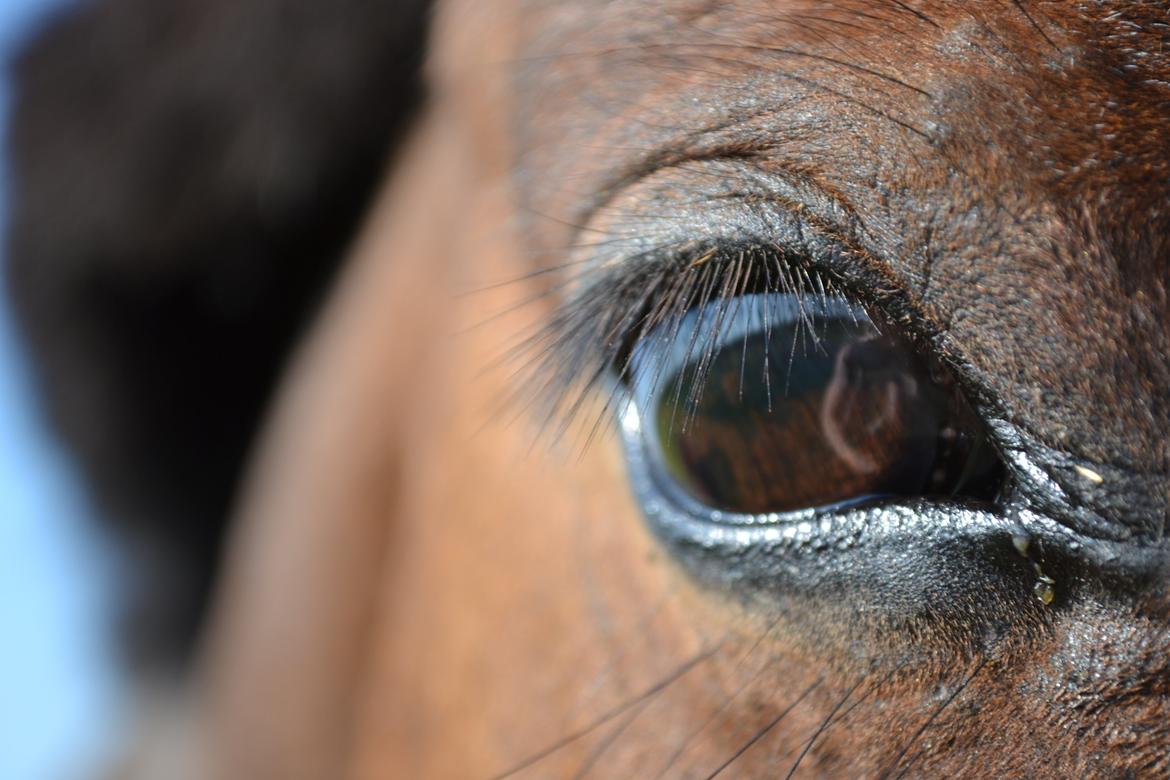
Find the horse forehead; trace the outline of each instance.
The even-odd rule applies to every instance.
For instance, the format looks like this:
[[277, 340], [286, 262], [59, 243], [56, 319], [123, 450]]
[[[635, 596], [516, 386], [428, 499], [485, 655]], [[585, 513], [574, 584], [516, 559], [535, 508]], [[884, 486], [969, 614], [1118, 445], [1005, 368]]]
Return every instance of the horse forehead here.
[[1170, 187], [1170, 28], [1163, 10], [1146, 3], [906, 2], [902, 0], [678, 2], [653, 5], [622, 1], [587, 7], [574, 1], [538, 5], [523, 12], [522, 55], [515, 69], [520, 107], [516, 124], [522, 171], [541, 172], [524, 182], [535, 203], [564, 205], [562, 216], [575, 221], [612, 182], [664, 148], [701, 150], [706, 138], [820, 169], [864, 209], [867, 196], [889, 194], [891, 181], [907, 196], [951, 188], [955, 166], [971, 176], [962, 189], [1001, 201], [1019, 200], [1018, 208], [1045, 206], [1114, 240], [1156, 244], [1169, 231], [1164, 207]]

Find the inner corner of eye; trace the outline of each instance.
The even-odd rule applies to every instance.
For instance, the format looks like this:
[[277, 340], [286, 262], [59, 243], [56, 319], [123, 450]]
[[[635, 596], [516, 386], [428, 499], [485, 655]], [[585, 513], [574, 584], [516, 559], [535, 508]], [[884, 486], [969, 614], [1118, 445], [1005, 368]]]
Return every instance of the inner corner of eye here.
[[712, 509], [753, 514], [792, 511], [901, 496], [945, 496], [991, 500], [999, 491], [1003, 469], [982, 425], [952, 381], [940, 381], [939, 367], [892, 327], [879, 328], [864, 307], [835, 294], [767, 292], [717, 300], [692, 308], [674, 321], [660, 323], [633, 346], [627, 378], [641, 422], [641, 439], [660, 475]]

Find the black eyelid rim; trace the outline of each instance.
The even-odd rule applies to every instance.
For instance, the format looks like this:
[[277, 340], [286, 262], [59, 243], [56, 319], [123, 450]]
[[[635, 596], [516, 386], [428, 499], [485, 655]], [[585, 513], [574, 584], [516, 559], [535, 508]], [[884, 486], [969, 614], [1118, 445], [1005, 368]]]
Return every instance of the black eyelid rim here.
[[[917, 536], [917, 546], [924, 551], [936, 545], [996, 538], [1024, 541], [1041, 556], [1035, 562], [1075, 561], [1078, 566], [1090, 566], [1117, 580], [1147, 584], [1161, 577], [1166, 565], [1165, 549], [1086, 534], [1015, 500], [1000, 508], [952, 499], [893, 500], [755, 515], [713, 510], [655, 475], [642, 433], [640, 414], [631, 393], [621, 389], [619, 426], [632, 488], [653, 533], [702, 580], [726, 584], [743, 581], [761, 582], [771, 591], [782, 582], [832, 580], [833, 568], [824, 557], [839, 558], [842, 571], [848, 571], [852, 559], [872, 567], [878, 559], [866, 550], [873, 544], [885, 549], [892, 541], [888, 525], [893, 519], [896, 534]], [[798, 561], [811, 554], [816, 562], [801, 565]]]

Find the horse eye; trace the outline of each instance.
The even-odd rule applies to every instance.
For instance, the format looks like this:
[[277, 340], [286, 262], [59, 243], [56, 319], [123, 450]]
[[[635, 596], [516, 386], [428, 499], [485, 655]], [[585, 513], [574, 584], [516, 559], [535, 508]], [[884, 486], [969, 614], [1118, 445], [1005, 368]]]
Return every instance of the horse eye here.
[[863, 308], [838, 297], [767, 293], [711, 303], [659, 327], [635, 347], [632, 358], [633, 396], [639, 414], [644, 447], [656, 473], [708, 507], [731, 512], [757, 514], [826, 507], [892, 497], [935, 496], [994, 499], [1002, 479], [1002, 467], [980, 424], [947, 374], [889, 328], [881, 332]]

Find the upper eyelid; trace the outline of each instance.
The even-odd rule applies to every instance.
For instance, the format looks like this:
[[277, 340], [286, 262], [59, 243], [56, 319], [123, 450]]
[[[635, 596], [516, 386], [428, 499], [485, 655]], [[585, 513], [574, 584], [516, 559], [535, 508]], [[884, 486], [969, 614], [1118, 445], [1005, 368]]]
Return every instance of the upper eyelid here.
[[749, 247], [784, 255], [806, 268], [828, 273], [856, 292], [859, 302], [884, 306], [886, 300], [901, 299], [909, 305], [899, 315], [923, 321], [922, 333], [936, 329], [925, 311], [919, 311], [908, 280], [894, 274], [895, 264], [877, 240], [869, 236], [855, 208], [838, 192], [824, 185], [807, 172], [775, 161], [761, 161], [729, 157], [711, 157], [656, 169], [613, 196], [580, 227], [602, 238], [576, 244], [573, 264], [620, 274], [624, 268], [649, 259], [677, 258], [680, 264], [700, 251]]
[[536, 405], [545, 424], [566, 431], [592, 391], [620, 376], [637, 340], [649, 333], [654, 323], [645, 315], [661, 302], [674, 313], [679, 300], [694, 306], [690, 292], [672, 295], [693, 279], [694, 263], [701, 258], [711, 274], [731, 266], [740, 253], [753, 253], [756, 260], [767, 258], [772, 266], [803, 274], [821, 273], [844, 296], [894, 322], [913, 340], [922, 342], [964, 383], [965, 365], [960, 352], [948, 346], [941, 329], [914, 297], [905, 280], [895, 276], [891, 262], [870, 251], [847, 204], [817, 188], [808, 176], [744, 161], [718, 159], [659, 169], [619, 193], [583, 227], [603, 237], [577, 248], [568, 273], [551, 291], [559, 302], [527, 343], [539, 349], [526, 381], [519, 382], [518, 398], [526, 405]]
[[[951, 342], [946, 327], [912, 290], [908, 280], [895, 275], [894, 265], [867, 236], [852, 207], [837, 194], [820, 187], [808, 174], [775, 164], [719, 157], [657, 169], [609, 199], [607, 206], [595, 212], [588, 226], [606, 238], [580, 246], [578, 258], [588, 267], [583, 284], [596, 283], [599, 274], [604, 283], [620, 287], [625, 277], [639, 273], [650, 262], [684, 273], [689, 260], [709, 251], [725, 258], [741, 250], [775, 252], [807, 270], [829, 274], [848, 298], [884, 314], [962, 377], [974, 377], [962, 349]], [[684, 184], [691, 184], [685, 202], [665, 194], [687, 190]], [[734, 183], [734, 189], [709, 186], [719, 179]], [[630, 343], [637, 332], [618, 336]], [[629, 203], [640, 204], [637, 209], [622, 209]], [[570, 287], [569, 306], [573, 297], [574, 284]]]
[[575, 261], [619, 281], [624, 273], [635, 273], [648, 262], [676, 266], [681, 273], [694, 258], [710, 253], [727, 256], [744, 249], [778, 254], [807, 271], [828, 273], [854, 292], [860, 302], [877, 305], [892, 297], [912, 299], [907, 283], [893, 274], [892, 266], [865, 237], [855, 210], [838, 194], [821, 187], [807, 175], [772, 163], [766, 167], [742, 160], [719, 158], [659, 169], [613, 197], [582, 227], [603, 238], [577, 245]]

